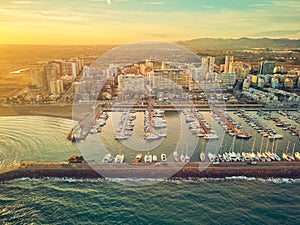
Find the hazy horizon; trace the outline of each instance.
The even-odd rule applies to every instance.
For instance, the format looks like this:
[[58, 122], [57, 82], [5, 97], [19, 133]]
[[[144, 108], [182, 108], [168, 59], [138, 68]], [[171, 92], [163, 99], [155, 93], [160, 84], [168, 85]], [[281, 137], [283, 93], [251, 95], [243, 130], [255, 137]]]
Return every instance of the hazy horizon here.
[[49, 45], [117, 45], [144, 40], [153, 40], [173, 42], [182, 41], [199, 38], [240, 38], [244, 37], [253, 38], [272, 38], [279, 39], [283, 38], [294, 39], [300, 39], [299, 23], [300, 19], [300, 2], [294, 1], [262, 0], [246, 1], [222, 0], [211, 1], [205, 0], [158, 0], [89, 0], [85, 1], [71, 0], [50, 0], [3, 0], [0, 4], [1, 22], [0, 30], [1, 34], [0, 44], [9, 44], [18, 45], [22, 44]]

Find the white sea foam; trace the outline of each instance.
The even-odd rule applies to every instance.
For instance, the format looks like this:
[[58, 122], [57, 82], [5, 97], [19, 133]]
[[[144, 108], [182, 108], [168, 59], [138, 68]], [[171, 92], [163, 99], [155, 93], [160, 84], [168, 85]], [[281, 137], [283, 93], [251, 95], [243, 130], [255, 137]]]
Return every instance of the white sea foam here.
[[28, 182], [46, 181], [69, 182], [67, 183], [86, 182], [102, 182], [105, 180], [123, 184], [127, 184], [135, 186], [136, 185], [140, 186], [141, 185], [150, 185], [155, 183], [164, 182], [169, 182], [178, 184], [187, 183], [199, 182], [212, 181], [248, 181], [268, 183], [283, 184], [296, 184], [300, 183], [300, 179], [284, 178], [260, 178], [240, 176], [232, 176], [234, 177], [218, 178], [198, 178], [176, 179], [158, 179], [136, 178], [94, 178], [90, 179], [76, 178], [54, 178], [50, 177], [40, 178], [31, 178], [25, 177], [3, 182], [4, 183]]

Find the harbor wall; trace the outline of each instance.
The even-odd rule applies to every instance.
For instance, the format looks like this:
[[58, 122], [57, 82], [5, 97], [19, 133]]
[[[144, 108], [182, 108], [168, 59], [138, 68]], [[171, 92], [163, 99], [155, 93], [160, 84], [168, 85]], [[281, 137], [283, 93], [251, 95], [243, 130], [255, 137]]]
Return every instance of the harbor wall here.
[[214, 165], [207, 163], [188, 163], [184, 165], [179, 163], [150, 164], [146, 167], [144, 163], [136, 164], [111, 164], [99, 163], [92, 167], [86, 163], [70, 164], [61, 165], [48, 163], [48, 165], [36, 163], [37, 164], [28, 167], [16, 166], [8, 168], [4, 168], [0, 169], [0, 182], [23, 178], [76, 178], [80, 179], [97, 178], [152, 178], [175, 179], [186, 179], [209, 178], [220, 178], [240, 176], [259, 178], [300, 178], [300, 161], [296, 161], [292, 162], [258, 162], [257, 165], [250, 165], [245, 163], [233, 162], [220, 163], [219, 165]]

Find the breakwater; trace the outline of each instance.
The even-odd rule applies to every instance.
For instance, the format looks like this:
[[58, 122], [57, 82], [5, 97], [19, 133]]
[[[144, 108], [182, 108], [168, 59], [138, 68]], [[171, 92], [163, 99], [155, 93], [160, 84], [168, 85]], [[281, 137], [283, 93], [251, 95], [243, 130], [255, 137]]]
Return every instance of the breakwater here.
[[218, 165], [213, 165], [207, 162], [175, 163], [158, 163], [154, 164], [138, 163], [111, 164], [103, 163], [70, 163], [48, 162], [27, 162], [0, 169], [0, 182], [28, 177], [29, 178], [44, 178], [48, 177], [67, 178], [133, 178], [176, 179], [186, 179], [209, 178], [220, 178], [240, 176], [260, 178], [300, 178], [300, 161], [295, 161], [293, 162], [260, 162], [255, 165], [246, 164], [245, 162], [223, 162]]

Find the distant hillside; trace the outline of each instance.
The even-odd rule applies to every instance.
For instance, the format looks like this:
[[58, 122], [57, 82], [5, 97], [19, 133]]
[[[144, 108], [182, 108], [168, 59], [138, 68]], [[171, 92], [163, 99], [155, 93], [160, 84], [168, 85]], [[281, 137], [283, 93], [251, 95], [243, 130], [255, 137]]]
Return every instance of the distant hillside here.
[[219, 38], [220, 39], [210, 38], [199, 38], [185, 41], [181, 41], [177, 42], [177, 43], [186, 47], [190, 49], [217, 49], [215, 48], [222, 49], [240, 49], [259, 48], [282, 49], [300, 49], [300, 39], [296, 40], [284, 39], [279, 39], [261, 38], [257, 39], [251, 38], [227, 39], [223, 39]]

